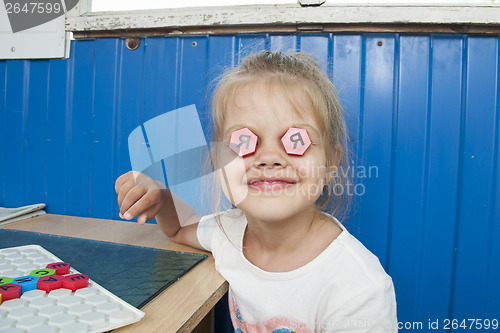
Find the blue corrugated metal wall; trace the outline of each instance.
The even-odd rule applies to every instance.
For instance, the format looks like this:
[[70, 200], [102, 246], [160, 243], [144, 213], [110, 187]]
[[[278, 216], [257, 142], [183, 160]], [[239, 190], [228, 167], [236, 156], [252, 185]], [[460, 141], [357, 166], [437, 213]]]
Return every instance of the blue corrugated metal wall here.
[[[203, 127], [208, 125], [207, 86], [226, 66], [236, 63], [243, 54], [260, 49], [296, 49], [314, 54], [333, 78], [348, 114], [353, 146], [362, 167], [375, 166], [377, 173], [361, 180], [366, 192], [357, 198], [357, 214], [346, 222], [349, 229], [377, 255], [394, 280], [397, 294], [399, 320], [403, 322], [421, 322], [426, 332], [429, 320], [449, 318], [464, 319], [500, 318], [500, 274], [499, 81], [499, 37], [455, 35], [341, 34], [270, 35], [173, 37], [142, 39], [140, 47], [134, 51], [127, 50], [123, 39], [102, 39], [73, 42], [71, 59], [66, 60], [0, 61], [0, 206], [16, 206], [45, 201], [50, 213], [117, 219], [118, 210], [114, 190], [115, 178], [130, 169], [127, 144], [127, 135], [141, 123], [174, 108], [196, 103]], [[445, 332], [442, 322], [436, 332]]]

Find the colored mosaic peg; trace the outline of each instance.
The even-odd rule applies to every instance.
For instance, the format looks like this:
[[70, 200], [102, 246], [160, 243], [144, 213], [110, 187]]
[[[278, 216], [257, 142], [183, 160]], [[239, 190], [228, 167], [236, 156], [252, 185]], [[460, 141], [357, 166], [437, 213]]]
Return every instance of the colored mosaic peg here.
[[39, 278], [34, 276], [31, 276], [27, 275], [29, 276], [24, 276], [15, 278], [12, 282], [12, 284], [16, 284], [21, 286], [22, 288], [22, 293], [32, 290], [38, 289], [37, 288], [37, 282]]
[[13, 279], [13, 278], [1, 276], [0, 279], [0, 285], [12, 283]]
[[62, 288], [63, 280], [64, 277], [59, 275], [48, 275], [50, 276], [45, 276], [38, 279], [37, 285], [37, 289], [42, 290], [43, 290], [47, 293], [48, 293], [53, 290]]
[[56, 274], [56, 270], [48, 268], [44, 268], [46, 269], [40, 269], [34, 270], [28, 275], [38, 277], [42, 277], [50, 275], [54, 275]]
[[68, 274], [70, 269], [70, 265], [69, 263], [61, 262], [55, 262], [57, 263], [52, 263], [47, 265], [46, 268], [54, 269], [56, 272], [55, 274], [59, 275], [63, 275]]
[[22, 293], [22, 287], [19, 285], [10, 283], [8, 284], [0, 285], [0, 293], [2, 298], [2, 302], [13, 299], [20, 298]]
[[235, 153], [242, 157], [245, 157], [255, 153], [257, 145], [258, 138], [249, 128], [245, 128], [234, 131], [231, 135], [229, 146]]
[[88, 277], [87, 275], [79, 274], [71, 274], [73, 275], [68, 275], [63, 278], [63, 288], [72, 290], [74, 292], [78, 289], [87, 287], [88, 283]]
[[300, 156], [304, 154], [311, 144], [311, 141], [307, 132], [305, 129], [297, 128], [292, 127], [285, 133], [281, 139], [286, 151], [290, 155], [296, 155]]

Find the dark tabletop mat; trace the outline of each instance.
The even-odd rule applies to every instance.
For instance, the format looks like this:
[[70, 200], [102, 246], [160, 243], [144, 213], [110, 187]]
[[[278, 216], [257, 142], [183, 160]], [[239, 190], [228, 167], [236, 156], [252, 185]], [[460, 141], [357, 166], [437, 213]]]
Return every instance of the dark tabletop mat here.
[[5, 229], [0, 229], [0, 248], [4, 248], [28, 245], [39, 245], [47, 250], [65, 262], [69, 262], [76, 270], [85, 275], [128, 303], [139, 308], [143, 306], [164, 289], [177, 280], [188, 271], [207, 257], [206, 255], [165, 250], [77, 238], [24, 231]]

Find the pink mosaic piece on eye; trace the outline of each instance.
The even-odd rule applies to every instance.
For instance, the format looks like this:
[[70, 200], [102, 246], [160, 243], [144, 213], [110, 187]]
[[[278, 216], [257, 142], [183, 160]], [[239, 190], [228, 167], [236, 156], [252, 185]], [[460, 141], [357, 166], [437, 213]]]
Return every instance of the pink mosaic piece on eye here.
[[311, 142], [307, 132], [305, 129], [291, 127], [285, 134], [281, 139], [287, 153], [288, 154], [302, 156], [311, 144]]
[[231, 135], [229, 146], [235, 153], [242, 157], [248, 156], [254, 153], [256, 149], [258, 138], [252, 131], [247, 128], [245, 128], [238, 130], [234, 131]]

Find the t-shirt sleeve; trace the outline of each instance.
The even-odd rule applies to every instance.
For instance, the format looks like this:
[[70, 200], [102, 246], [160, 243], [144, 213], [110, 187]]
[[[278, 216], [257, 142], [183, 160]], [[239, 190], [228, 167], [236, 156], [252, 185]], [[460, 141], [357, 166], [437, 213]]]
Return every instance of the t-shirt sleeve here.
[[348, 333], [398, 333], [395, 294], [392, 279], [388, 278], [377, 282], [368, 289], [364, 291], [343, 305], [340, 310], [331, 315], [323, 325], [323, 332]]
[[212, 241], [214, 237], [214, 234], [216, 230], [217, 224], [215, 217], [215, 215], [208, 215], [202, 217], [198, 225], [197, 230], [197, 237], [200, 244], [208, 251], [212, 252]]

